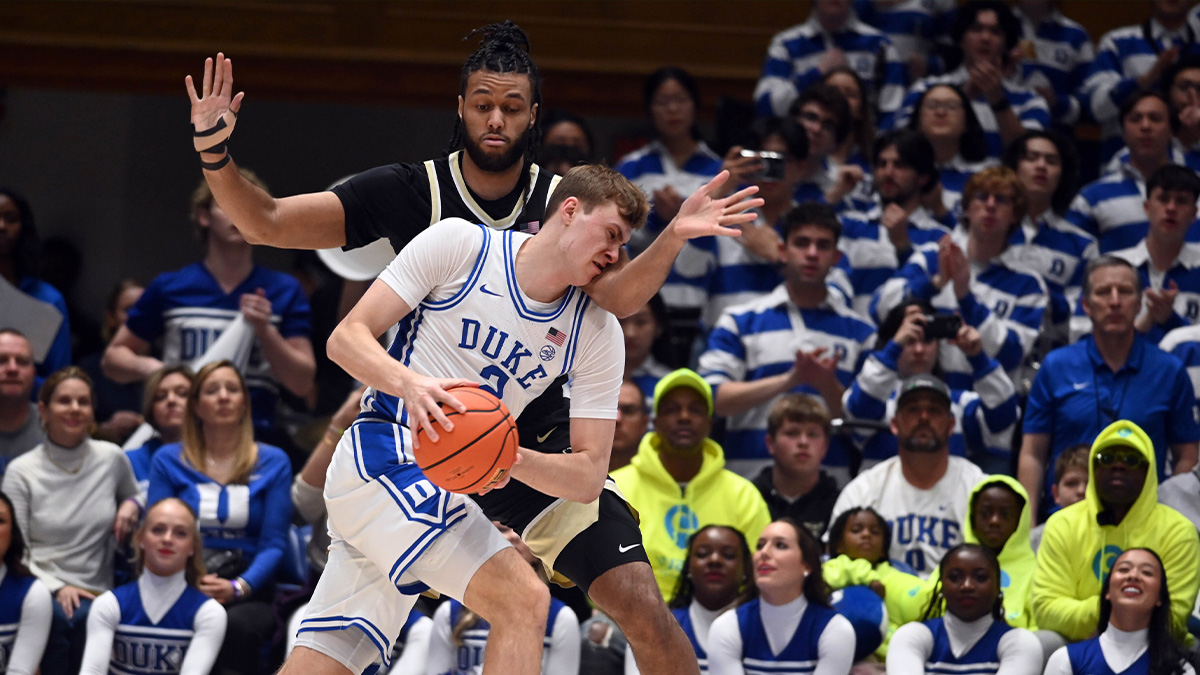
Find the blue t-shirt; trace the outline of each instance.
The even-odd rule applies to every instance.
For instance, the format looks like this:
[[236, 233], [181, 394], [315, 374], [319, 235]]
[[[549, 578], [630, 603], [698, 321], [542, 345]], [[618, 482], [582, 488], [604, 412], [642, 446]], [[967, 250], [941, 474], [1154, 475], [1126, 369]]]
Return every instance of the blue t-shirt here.
[[283, 558], [292, 514], [290, 491], [292, 480], [290, 461], [283, 451], [273, 446], [258, 443], [258, 460], [246, 484], [221, 484], [194, 468], [183, 457], [181, 444], [163, 446], [153, 457], [147, 504], [152, 505], [165, 497], [177, 497], [187, 503], [198, 516], [205, 549], [222, 550], [239, 549], [250, 565], [240, 576], [254, 589], [261, 589], [271, 583]]

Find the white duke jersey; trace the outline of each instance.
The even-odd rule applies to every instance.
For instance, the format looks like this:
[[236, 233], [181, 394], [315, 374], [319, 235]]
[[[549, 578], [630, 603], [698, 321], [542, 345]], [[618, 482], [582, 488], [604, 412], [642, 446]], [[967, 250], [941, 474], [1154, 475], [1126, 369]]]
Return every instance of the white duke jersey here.
[[[402, 321], [388, 353], [414, 371], [430, 376], [475, 379], [481, 387], [503, 400], [515, 418], [562, 374], [571, 374], [571, 417], [615, 419], [617, 394], [623, 372], [624, 344], [617, 318], [592, 303], [580, 289], [571, 286], [563, 296], [550, 304], [533, 301], [519, 288], [515, 274], [515, 259], [522, 244], [533, 235], [510, 231], [499, 232], [454, 217], [435, 224], [414, 238], [378, 277], [413, 309]], [[372, 388], [366, 391], [362, 417], [407, 425], [407, 413], [398, 397]], [[401, 447], [401, 462], [409, 461], [407, 447]]]

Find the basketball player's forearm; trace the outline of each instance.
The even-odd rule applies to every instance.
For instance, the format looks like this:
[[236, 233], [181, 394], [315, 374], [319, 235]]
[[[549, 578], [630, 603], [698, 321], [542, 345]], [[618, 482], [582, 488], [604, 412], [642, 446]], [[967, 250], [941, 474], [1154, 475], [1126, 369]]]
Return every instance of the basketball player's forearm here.
[[623, 262], [616, 268], [596, 279], [588, 289], [589, 294], [596, 303], [619, 318], [629, 317], [643, 307], [659, 290], [664, 282], [685, 242], [683, 238], [674, 235], [670, 226], [659, 235], [645, 252], [631, 260], [626, 260], [622, 251]]
[[327, 342], [326, 348], [328, 357], [355, 379], [377, 390], [394, 395], [400, 395], [398, 383], [413, 372], [399, 362], [390, 357], [364, 324], [344, 321], [334, 329]]
[[598, 451], [587, 450], [558, 454], [546, 454], [522, 447], [519, 449], [521, 461], [513, 467], [512, 478], [548, 495], [583, 503], [589, 503], [599, 498], [603, 490], [607, 468], [607, 452], [602, 466], [598, 461]]
[[247, 242], [258, 245], [269, 245], [281, 248], [308, 249], [329, 248], [345, 245], [345, 215], [339, 199], [331, 192], [319, 192], [276, 199], [246, 179], [232, 161], [219, 171], [204, 171], [205, 176], [216, 201], [231, 219]]

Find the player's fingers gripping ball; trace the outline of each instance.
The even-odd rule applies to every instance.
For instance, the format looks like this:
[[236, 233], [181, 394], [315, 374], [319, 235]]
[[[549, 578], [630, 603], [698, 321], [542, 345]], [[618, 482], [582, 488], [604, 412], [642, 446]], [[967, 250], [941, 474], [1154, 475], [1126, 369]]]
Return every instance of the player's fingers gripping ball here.
[[433, 442], [420, 426], [416, 428], [418, 447], [413, 450], [417, 465], [431, 482], [450, 492], [469, 494], [480, 492], [501, 482], [511, 469], [516, 459], [518, 443], [516, 424], [504, 403], [489, 392], [478, 388], [458, 387], [447, 391], [465, 405], [466, 411], [462, 414], [443, 404], [442, 411], [455, 427], [450, 432], [438, 426], [438, 440]]

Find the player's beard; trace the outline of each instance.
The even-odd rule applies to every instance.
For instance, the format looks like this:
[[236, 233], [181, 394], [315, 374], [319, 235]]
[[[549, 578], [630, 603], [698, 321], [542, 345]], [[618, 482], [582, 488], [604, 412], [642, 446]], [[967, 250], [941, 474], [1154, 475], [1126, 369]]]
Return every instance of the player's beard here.
[[509, 169], [522, 160], [528, 146], [530, 130], [526, 128], [519, 136], [513, 138], [508, 148], [499, 154], [490, 153], [479, 143], [478, 139], [472, 137], [468, 134], [464, 134], [463, 139], [464, 148], [472, 161], [483, 171], [499, 173]]

